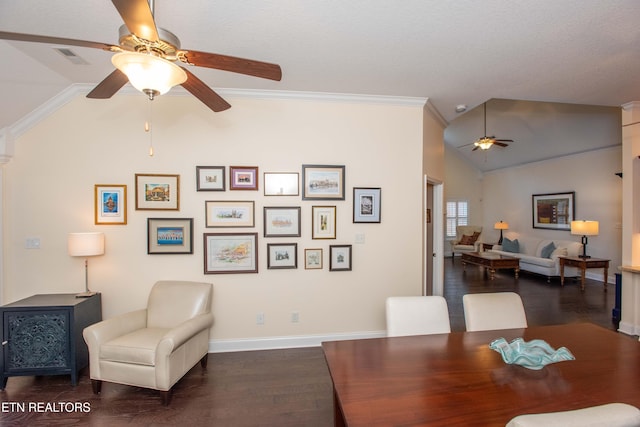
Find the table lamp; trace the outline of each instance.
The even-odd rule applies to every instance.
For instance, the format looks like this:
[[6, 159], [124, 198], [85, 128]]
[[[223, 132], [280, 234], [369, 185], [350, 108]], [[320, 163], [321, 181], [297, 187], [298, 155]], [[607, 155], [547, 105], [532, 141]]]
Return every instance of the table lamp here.
[[494, 229], [496, 229], [500, 230], [500, 237], [498, 243], [498, 245], [501, 245], [503, 240], [503, 230], [507, 230], [509, 226], [508, 223], [504, 222], [502, 220], [500, 221], [495, 223], [494, 225]]
[[76, 295], [77, 298], [85, 298], [95, 295], [96, 293], [89, 290], [88, 285], [88, 257], [92, 256], [103, 255], [104, 253], [104, 234], [101, 232], [88, 232], [84, 233], [69, 233], [68, 240], [68, 252], [70, 256], [85, 258], [85, 292]]
[[588, 240], [587, 236], [598, 235], [599, 231], [599, 221], [579, 220], [571, 221], [571, 235], [581, 235], [582, 239], [581, 242], [583, 246], [583, 253], [578, 257], [585, 258], [589, 258], [591, 257], [586, 255], [586, 248]]

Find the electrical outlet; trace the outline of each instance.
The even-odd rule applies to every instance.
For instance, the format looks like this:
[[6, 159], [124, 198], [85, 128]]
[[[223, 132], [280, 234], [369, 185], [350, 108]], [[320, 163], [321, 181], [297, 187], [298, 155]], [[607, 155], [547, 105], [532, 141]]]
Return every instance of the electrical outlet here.
[[32, 238], [27, 238], [25, 244], [26, 249], [40, 249], [40, 238], [38, 237], [30, 237]]
[[294, 323], [298, 323], [299, 321], [299, 312], [292, 312], [291, 315], [291, 322]]
[[261, 325], [263, 325], [265, 322], [265, 317], [264, 313], [258, 313], [256, 316], [256, 324]]

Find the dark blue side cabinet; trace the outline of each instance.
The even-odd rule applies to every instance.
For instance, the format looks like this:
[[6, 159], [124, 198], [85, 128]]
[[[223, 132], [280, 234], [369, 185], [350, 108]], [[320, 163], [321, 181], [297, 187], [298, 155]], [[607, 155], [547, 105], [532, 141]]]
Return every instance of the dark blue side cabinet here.
[[0, 389], [4, 389], [9, 376], [46, 375], [70, 375], [72, 385], [76, 386], [79, 371], [88, 365], [88, 350], [82, 334], [84, 328], [102, 319], [101, 306], [101, 295], [97, 294], [87, 298], [76, 298], [74, 294], [40, 294], [0, 307], [0, 318], [2, 322], [2, 357], [0, 361]]
[[619, 324], [621, 320], [621, 297], [622, 277], [621, 273], [615, 273], [615, 304], [612, 310], [612, 321], [617, 329], [619, 328]]

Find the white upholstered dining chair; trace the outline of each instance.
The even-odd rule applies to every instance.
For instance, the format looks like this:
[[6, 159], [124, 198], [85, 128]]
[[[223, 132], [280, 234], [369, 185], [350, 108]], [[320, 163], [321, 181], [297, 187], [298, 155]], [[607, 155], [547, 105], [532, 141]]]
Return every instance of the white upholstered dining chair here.
[[397, 296], [387, 298], [386, 303], [386, 313], [387, 335], [391, 337], [396, 336], [420, 335], [446, 333], [451, 332], [448, 308], [446, 300], [440, 296]]
[[507, 422], [506, 427], [636, 427], [640, 426], [640, 410], [634, 406], [622, 403], [610, 403], [576, 410], [537, 414], [528, 414], [520, 415]]
[[169, 404], [172, 386], [179, 380], [199, 361], [206, 368], [209, 344], [209, 330], [213, 322], [211, 310], [212, 284], [186, 281], [158, 281], [151, 290], [146, 308], [111, 318], [92, 325], [84, 329], [83, 334], [89, 350], [90, 376], [94, 393], [100, 393], [103, 381], [160, 390], [163, 405]]
[[466, 329], [468, 331], [496, 330], [501, 329], [524, 328], [528, 327], [525, 312], [521, 297], [517, 293], [511, 292], [498, 292], [496, 293], [489, 293], [467, 294], [463, 296], [463, 305]]

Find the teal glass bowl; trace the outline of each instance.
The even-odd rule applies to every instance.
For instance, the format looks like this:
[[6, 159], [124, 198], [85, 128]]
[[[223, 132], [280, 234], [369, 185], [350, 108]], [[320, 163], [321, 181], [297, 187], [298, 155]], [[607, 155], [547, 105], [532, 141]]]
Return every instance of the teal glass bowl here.
[[526, 342], [520, 337], [508, 342], [503, 338], [498, 338], [490, 343], [489, 347], [496, 352], [500, 353], [505, 363], [510, 364], [515, 364], [533, 370], [539, 370], [549, 364], [564, 361], [576, 360], [574, 356], [567, 348], [563, 347], [556, 350], [551, 347], [546, 341], [537, 339]]

